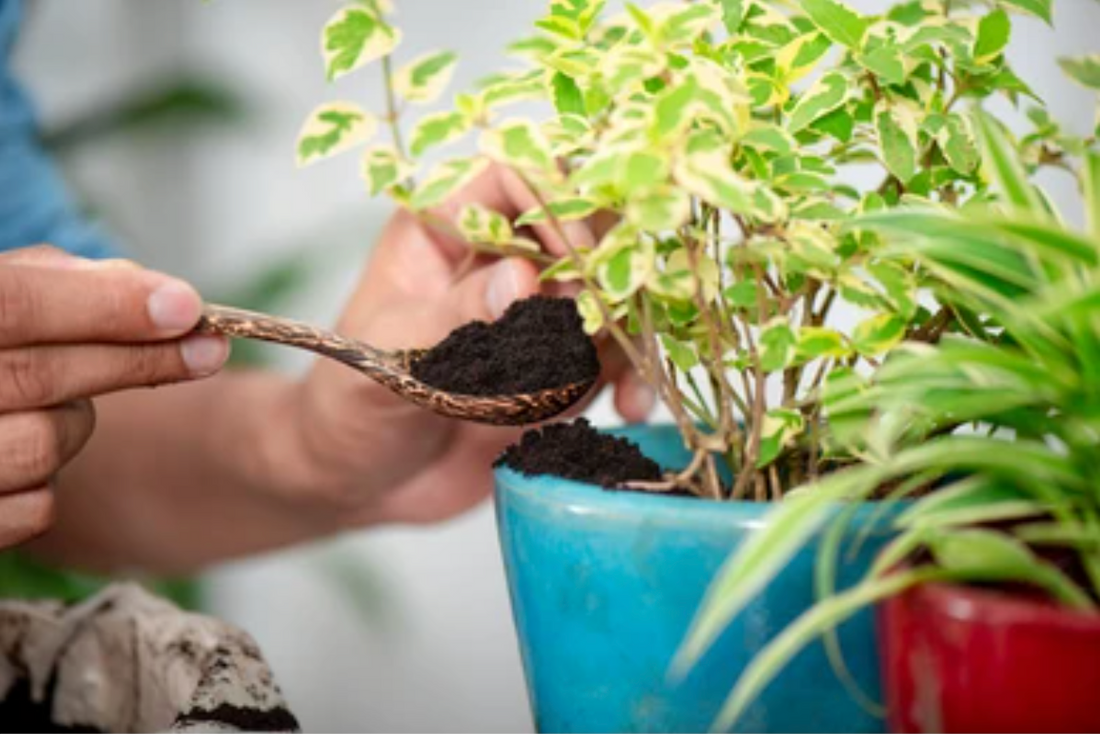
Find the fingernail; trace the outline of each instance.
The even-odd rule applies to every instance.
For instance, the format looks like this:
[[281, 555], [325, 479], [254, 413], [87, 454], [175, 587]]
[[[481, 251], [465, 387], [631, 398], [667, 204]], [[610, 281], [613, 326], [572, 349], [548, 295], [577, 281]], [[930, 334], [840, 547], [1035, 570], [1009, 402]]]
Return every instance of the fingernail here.
[[501, 317], [507, 309], [519, 296], [519, 290], [516, 272], [512, 263], [505, 261], [494, 265], [487, 290], [486, 297], [487, 305], [490, 313], [494, 319]]
[[192, 328], [201, 317], [201, 299], [192, 287], [178, 280], [167, 280], [150, 295], [147, 305], [149, 316], [156, 327], [165, 332], [181, 332]]
[[230, 349], [228, 340], [223, 337], [211, 335], [192, 335], [183, 340], [180, 344], [181, 357], [193, 376], [200, 377], [209, 375], [218, 371], [225, 363], [228, 358]]
[[650, 416], [656, 405], [656, 393], [648, 383], [644, 383], [635, 379], [632, 383], [634, 393], [632, 398], [639, 420], [643, 421]]

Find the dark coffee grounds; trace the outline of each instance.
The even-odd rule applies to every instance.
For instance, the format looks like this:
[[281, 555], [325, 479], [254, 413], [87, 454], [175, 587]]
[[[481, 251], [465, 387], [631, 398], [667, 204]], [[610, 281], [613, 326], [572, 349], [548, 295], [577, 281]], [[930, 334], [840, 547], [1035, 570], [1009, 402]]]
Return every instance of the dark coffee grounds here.
[[637, 445], [628, 439], [599, 432], [583, 417], [572, 423], [556, 423], [525, 432], [519, 443], [510, 446], [494, 465], [505, 466], [527, 475], [554, 475], [569, 479], [593, 483], [608, 488], [616, 488], [628, 481], [659, 481], [663, 478], [660, 466], [643, 454]]
[[438, 389], [465, 395], [515, 395], [592, 381], [598, 376], [600, 368], [595, 346], [585, 333], [574, 300], [536, 296], [513, 304], [499, 320], [493, 323], [473, 322], [456, 330], [411, 366], [412, 375], [419, 380]]
[[194, 709], [179, 715], [175, 724], [186, 725], [222, 724], [233, 729], [249, 732], [276, 732], [301, 731], [297, 718], [285, 708], [279, 707], [268, 710], [262, 710], [254, 708], [244, 708], [224, 703], [211, 710]]
[[102, 731], [94, 726], [80, 724], [67, 726], [55, 723], [52, 718], [53, 684], [47, 693], [46, 700], [40, 703], [32, 699], [29, 681], [21, 677], [12, 686], [5, 697], [0, 703], [0, 732], [41, 732], [45, 733], [96, 732]]

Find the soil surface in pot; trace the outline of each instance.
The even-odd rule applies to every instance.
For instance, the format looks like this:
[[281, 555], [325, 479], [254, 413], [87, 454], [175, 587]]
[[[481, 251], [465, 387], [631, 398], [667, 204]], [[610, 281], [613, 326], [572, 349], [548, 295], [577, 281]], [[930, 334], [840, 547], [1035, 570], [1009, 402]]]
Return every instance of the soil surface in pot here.
[[595, 347], [584, 331], [574, 300], [537, 296], [513, 304], [500, 319], [492, 323], [476, 321], [461, 327], [411, 365], [411, 372], [417, 379], [436, 388], [459, 394], [480, 396], [525, 394], [593, 380], [599, 375], [600, 366]]
[[25, 679], [19, 679], [11, 688], [6, 696], [0, 703], [0, 732], [41, 732], [45, 733], [90, 732], [100, 732], [101, 730], [89, 725], [79, 725], [67, 726], [58, 724], [53, 721], [51, 707], [52, 695], [47, 695], [45, 702], [39, 703], [32, 700], [29, 682]]
[[556, 423], [525, 432], [518, 443], [509, 447], [494, 465], [508, 467], [526, 475], [551, 475], [596, 484], [609, 489], [621, 489], [622, 484], [629, 481], [659, 481], [663, 478], [660, 466], [644, 455], [636, 444], [625, 438], [602, 433], [593, 428], [587, 419], [580, 418], [571, 423]]

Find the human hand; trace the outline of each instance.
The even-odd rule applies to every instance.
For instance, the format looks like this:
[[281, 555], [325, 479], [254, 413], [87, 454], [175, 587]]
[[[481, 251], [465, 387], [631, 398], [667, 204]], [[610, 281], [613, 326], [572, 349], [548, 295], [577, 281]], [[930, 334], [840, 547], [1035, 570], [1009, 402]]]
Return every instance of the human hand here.
[[129, 388], [160, 385], [208, 376], [219, 369], [229, 353], [224, 338], [187, 335], [200, 317], [201, 299], [188, 284], [122, 261], [97, 262], [77, 258], [50, 247], [36, 247], [0, 254], [0, 549], [30, 539], [47, 529], [53, 518], [53, 484], [58, 472], [78, 454], [93, 432], [95, 420], [91, 397]]
[[[445, 419], [408, 404], [372, 382], [336, 364], [321, 360], [289, 399], [275, 425], [290, 426], [294, 437], [279, 436], [269, 451], [284, 490], [293, 497], [332, 502], [340, 515], [350, 526], [381, 522], [425, 522], [446, 519], [476, 504], [491, 491], [491, 463], [506, 445], [518, 437], [520, 430], [467, 424]], [[389, 221], [338, 327], [340, 332], [386, 349], [432, 346], [457, 327], [472, 320], [496, 320], [512, 302], [538, 292], [538, 268], [527, 259], [470, 258], [468, 246], [442, 228], [427, 225], [404, 210]], [[431, 216], [433, 221], [454, 222], [465, 203], [475, 202], [513, 218], [538, 204], [521, 179], [500, 168], [491, 168]], [[601, 345], [602, 382], [616, 384], [616, 408], [629, 421], [643, 421], [655, 403], [651, 390], [629, 368], [621, 353], [609, 343]], [[598, 222], [564, 222], [564, 233], [573, 247], [593, 247], [602, 233]], [[543, 224], [531, 232], [551, 255], [565, 255], [568, 246], [552, 227]]]

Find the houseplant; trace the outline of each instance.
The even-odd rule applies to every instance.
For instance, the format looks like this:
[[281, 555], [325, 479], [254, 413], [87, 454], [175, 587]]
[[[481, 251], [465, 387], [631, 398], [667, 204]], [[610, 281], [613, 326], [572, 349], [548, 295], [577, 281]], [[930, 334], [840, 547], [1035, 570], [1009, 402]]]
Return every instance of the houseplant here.
[[[861, 498], [888, 482], [898, 498], [936, 481], [949, 485], [914, 501], [895, 521], [900, 534], [880, 552], [864, 580], [839, 594], [831, 593], [833, 553], [820, 555], [818, 575], [824, 597], [773, 641], [743, 674], [716, 726], [725, 727], [744, 712], [747, 703], [803, 644], [830, 631], [853, 611], [887, 599], [879, 612], [890, 725], [901, 731], [1094, 731], [1100, 724], [1094, 698], [1100, 675], [1100, 499], [1094, 468], [1100, 445], [1097, 403], [1100, 333], [1100, 156], [1094, 135], [1082, 140], [1066, 135], [1040, 114], [1038, 129], [1015, 142], [988, 118], [978, 117], [990, 175], [997, 182], [989, 199], [960, 212], [933, 206], [873, 215], [857, 225], [890, 234], [895, 255], [914, 262], [938, 289], [941, 301], [959, 313], [981, 314], [969, 334], [947, 335], [939, 345], [907, 345], [874, 375], [827, 408], [832, 420], [847, 425], [866, 463], [833, 475], [777, 508], [767, 530], [747, 545], [732, 558], [725, 579], [718, 581], [685, 650], [690, 658], [743, 604], [770, 572], [763, 565], [783, 565], [782, 553], [765, 550], [771, 535], [800, 538], [829, 521], [828, 503]], [[1085, 230], [1071, 228], [1029, 177], [1029, 169], [1051, 162], [1079, 177], [1085, 213]], [[1067, 61], [1067, 71], [1084, 83], [1100, 89], [1095, 58]]]
[[[670, 408], [676, 428], [630, 434], [665, 460], [666, 480], [630, 485], [648, 494], [610, 495], [574, 484], [544, 493], [505, 469], [497, 474], [502, 537], [536, 716], [540, 728], [689, 729], [705, 726], [717, 711], [729, 680], [754, 649], [812, 602], [813, 548], [753, 608], [753, 626], [731, 630], [713, 668], [675, 688], [664, 679], [668, 664], [709, 577], [733, 545], [759, 531], [767, 501], [856, 458], [833, 439], [821, 409], [825, 387], [840, 387], [858, 368], [874, 370], [901, 341], [930, 341], [957, 326], [951, 312], [919, 300], [916, 274], [902, 263], [878, 256], [882, 241], [872, 230], [840, 230], [841, 221], [918, 199], [958, 203], [983, 195], [978, 149], [970, 119], [956, 109], [962, 100], [1032, 94], [1004, 61], [1012, 11], [1048, 12], [1047, 3], [1007, 0], [982, 6], [905, 2], [876, 17], [862, 16], [837, 0], [718, 0], [661, 3], [604, 18], [602, 0], [555, 0], [535, 33], [510, 47], [526, 64], [455, 97], [453, 109], [423, 115], [410, 128], [402, 125], [411, 108], [439, 98], [457, 62], [453, 52], [427, 53], [397, 68], [392, 57], [402, 38], [382, 0], [369, 0], [343, 8], [324, 28], [321, 46], [330, 78], [378, 60], [387, 93], [378, 113], [350, 101], [324, 104], [309, 117], [298, 142], [298, 162], [308, 164], [365, 143], [386, 126], [392, 142], [372, 145], [362, 157], [362, 171], [372, 193], [385, 193], [432, 225], [459, 231], [474, 252], [529, 257], [546, 266], [543, 279], [574, 284], [588, 330], [608, 332]], [[789, 670], [786, 692], [756, 707], [753, 729], [864, 730], [882, 726], [849, 697], [818, 648]], [[508, 168], [526, 184], [534, 206], [515, 220], [472, 204], [447, 222], [435, 207], [491, 163]], [[867, 614], [843, 631], [851, 676], [871, 686], [876, 678], [870, 621]], [[610, 210], [619, 221], [594, 248], [569, 242], [564, 223]], [[476, 134], [479, 152], [426, 165], [437, 149]], [[551, 259], [529, 238], [529, 230], [555, 233], [569, 251]], [[626, 532], [577, 522], [581, 515], [624, 518]], [[507, 115], [518, 101], [542, 106], [543, 122]], [[838, 329], [835, 312], [842, 306], [860, 315], [853, 329]], [[801, 706], [808, 685], [836, 706]], [[638, 636], [615, 632], [611, 621], [629, 618]], [[722, 503], [661, 496], [677, 489]], [[592, 579], [591, 594], [576, 595], [580, 577]], [[612, 573], [624, 582], [616, 595], [606, 582]], [[853, 563], [853, 576], [868, 564], [869, 555]], [[675, 557], [676, 540], [694, 551]], [[630, 657], [611, 674], [609, 661]], [[557, 615], [543, 613], [564, 598]]]

